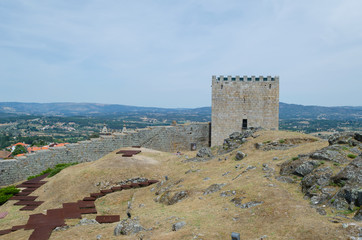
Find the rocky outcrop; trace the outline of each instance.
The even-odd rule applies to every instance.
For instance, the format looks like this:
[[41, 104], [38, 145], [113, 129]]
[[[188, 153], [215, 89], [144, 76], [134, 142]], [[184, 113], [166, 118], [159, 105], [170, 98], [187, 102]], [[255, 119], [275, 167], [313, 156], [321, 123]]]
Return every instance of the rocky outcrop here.
[[285, 162], [281, 165], [280, 171], [280, 175], [287, 175], [292, 174], [300, 176], [305, 176], [312, 172], [312, 171], [320, 165], [320, 161], [311, 160], [307, 160], [309, 159], [301, 156]]
[[317, 141], [315, 139], [311, 138], [291, 138], [289, 139], [281, 139], [278, 141], [269, 141], [262, 143], [257, 143], [255, 144], [255, 148], [258, 149], [265, 151], [276, 150], [285, 150], [298, 146], [299, 144]]
[[360, 144], [362, 141], [362, 134], [361, 134], [357, 132], [344, 132], [342, 133], [337, 133], [330, 136], [328, 140], [329, 144], [329, 145], [342, 144], [348, 144], [352, 146], [356, 146]]
[[341, 163], [345, 163], [349, 160], [347, 160], [345, 155], [341, 153], [342, 146], [337, 146], [333, 145], [335, 146], [329, 146], [327, 147], [310, 154], [310, 158], [317, 160], [322, 160], [335, 162], [341, 164]]
[[260, 129], [256, 128], [254, 129], [248, 129], [241, 132], [235, 132], [230, 135], [229, 134], [229, 138], [225, 139], [223, 145], [222, 151], [219, 153], [225, 153], [230, 152], [238, 148], [244, 143], [248, 140], [245, 140], [249, 137], [253, 136], [254, 133]]
[[[358, 153], [362, 150], [360, 145], [361, 135], [358, 133], [342, 133], [333, 135], [329, 139], [330, 146], [306, 155], [301, 155], [285, 162], [281, 165], [280, 172], [281, 176], [275, 178], [282, 181], [281, 177], [286, 177], [289, 175], [296, 175], [304, 178], [300, 182], [302, 191], [310, 200], [311, 205], [315, 207], [320, 214], [325, 214], [325, 211], [321, 211], [321, 205], [329, 205], [339, 210], [354, 210], [360, 208], [362, 204], [362, 156], [361, 154], [354, 159], [349, 155], [355, 156], [350, 153]], [[360, 210], [355, 214], [355, 219], [360, 219]], [[340, 168], [339, 172], [335, 174], [332, 170]], [[326, 168], [326, 162], [330, 162]]]
[[338, 184], [338, 183], [347, 182], [350, 184], [362, 184], [362, 157], [361, 155], [356, 158], [350, 163], [342, 170], [332, 178], [333, 181]]

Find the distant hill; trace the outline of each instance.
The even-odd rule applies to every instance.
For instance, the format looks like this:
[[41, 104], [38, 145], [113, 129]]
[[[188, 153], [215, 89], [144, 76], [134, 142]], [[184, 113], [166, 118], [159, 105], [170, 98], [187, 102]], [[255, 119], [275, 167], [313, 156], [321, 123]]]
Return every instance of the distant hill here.
[[[188, 115], [203, 116], [203, 119], [211, 119], [211, 107], [191, 108], [167, 108], [145, 107], [132, 106], [115, 104], [79, 103], [33, 103], [11, 102], [0, 102], [0, 117], [19, 115], [34, 115], [57, 116], [101, 116], [123, 114], [151, 114], [155, 115], [159, 114]], [[352, 107], [348, 106], [336, 107], [307, 106], [294, 104], [289, 104], [280, 102], [280, 119], [315, 119], [338, 120], [362, 120], [362, 106], [358, 107]]]

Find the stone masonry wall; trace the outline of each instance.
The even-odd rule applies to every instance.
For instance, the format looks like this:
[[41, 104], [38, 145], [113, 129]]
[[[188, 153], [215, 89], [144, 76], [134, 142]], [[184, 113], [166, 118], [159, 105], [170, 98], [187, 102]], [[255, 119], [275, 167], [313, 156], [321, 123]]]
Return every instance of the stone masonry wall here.
[[119, 148], [140, 145], [144, 147], [162, 151], [174, 152], [184, 150], [190, 150], [191, 143], [196, 143], [198, 148], [205, 146], [209, 146], [209, 123], [196, 123], [187, 125], [168, 126], [152, 127], [124, 134], [105, 135], [98, 138], [73, 144], [68, 144], [63, 147], [51, 148], [48, 150], [44, 150], [11, 160], [0, 160], [0, 186], [7, 185], [26, 179], [28, 176], [35, 175], [48, 168], [53, 167], [57, 164], [61, 163], [80, 162], [87, 162], [94, 161]]
[[232, 133], [242, 130], [243, 119], [247, 119], [247, 127], [261, 127], [265, 129], [278, 130], [279, 114], [279, 77], [256, 77], [238, 76], [234, 77], [228, 76], [229, 77], [219, 76], [221, 77], [212, 76], [212, 121], [211, 146], [223, 144], [223, 140], [227, 138]]

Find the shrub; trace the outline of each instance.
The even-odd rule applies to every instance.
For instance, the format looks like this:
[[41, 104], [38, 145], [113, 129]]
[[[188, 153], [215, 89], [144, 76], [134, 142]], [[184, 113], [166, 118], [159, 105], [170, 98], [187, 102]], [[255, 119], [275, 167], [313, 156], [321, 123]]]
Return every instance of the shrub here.
[[298, 157], [294, 157], [293, 156], [292, 161], [298, 160], [300, 158]]
[[75, 163], [66, 163], [58, 164], [53, 168], [48, 168], [48, 169], [41, 172], [40, 174], [28, 177], [28, 180], [32, 179], [36, 177], [38, 177], [47, 173], [49, 173], [48, 177], [51, 177], [55, 175], [61, 171], [62, 170], [70, 166], [78, 164], [78, 162], [73, 162]]
[[353, 154], [349, 154], [346, 156], [352, 159], [356, 158], [357, 156]]
[[53, 169], [49, 168], [36, 175], [30, 176], [26, 179], [29, 180], [30, 180], [34, 178], [38, 177], [47, 173], [51, 172], [52, 170]]
[[14, 186], [10, 186], [0, 189], [0, 205], [2, 205], [10, 198], [15, 194], [17, 194], [20, 190], [18, 189]]
[[285, 139], [281, 139], [280, 141], [279, 139], [279, 143], [283, 144], [284, 142], [285, 144]]

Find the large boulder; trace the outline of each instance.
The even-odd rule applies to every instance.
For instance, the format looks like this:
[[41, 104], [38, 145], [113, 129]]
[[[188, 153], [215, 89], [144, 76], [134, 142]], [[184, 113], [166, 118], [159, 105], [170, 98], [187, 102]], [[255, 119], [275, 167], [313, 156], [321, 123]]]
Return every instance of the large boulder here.
[[305, 176], [312, 172], [312, 171], [320, 165], [320, 161], [311, 160], [307, 160], [309, 159], [305, 156], [300, 156], [296, 159], [287, 161], [282, 164], [280, 170], [280, 175], [288, 175], [292, 174], [300, 176]]
[[177, 203], [181, 201], [189, 196], [189, 192], [187, 191], [180, 191], [172, 193], [171, 191], [167, 191], [162, 194], [155, 199], [156, 202], [162, 203], [166, 205], [172, 205]]
[[178, 222], [172, 225], [172, 231], [178, 231], [179, 230], [186, 225], [186, 222], [184, 221], [180, 221], [182, 222]]
[[145, 228], [141, 226], [137, 220], [130, 219], [126, 219], [121, 221], [117, 224], [117, 225], [114, 230], [114, 234], [115, 236], [124, 235], [128, 235], [135, 234], [141, 231], [145, 230]]
[[354, 135], [354, 139], [360, 142], [362, 142], [362, 134], [358, 133], [355, 133]]
[[319, 161], [312, 160], [310, 161], [306, 161], [301, 164], [295, 168], [294, 173], [299, 174], [297, 175], [305, 176], [312, 172], [314, 169], [320, 165]]
[[212, 153], [210, 148], [208, 147], [202, 147], [198, 152], [196, 155], [196, 157], [201, 158], [209, 158], [214, 157]]
[[360, 155], [351, 162], [343, 169], [337, 174], [331, 178], [337, 184], [362, 184], [362, 156]]
[[239, 161], [245, 158], [246, 156], [246, 154], [240, 151], [237, 151], [235, 158], [235, 160]]

